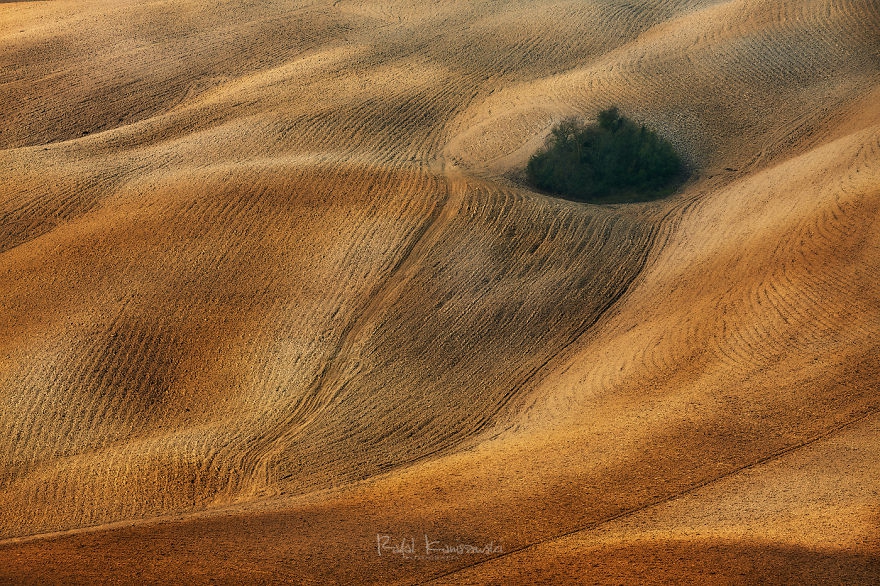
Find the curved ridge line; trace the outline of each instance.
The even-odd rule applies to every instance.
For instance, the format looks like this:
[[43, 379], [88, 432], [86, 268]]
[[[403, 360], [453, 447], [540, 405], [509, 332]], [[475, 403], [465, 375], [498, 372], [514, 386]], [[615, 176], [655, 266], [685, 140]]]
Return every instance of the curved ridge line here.
[[652, 508], [675, 501], [696, 492], [701, 489], [783, 457], [791, 453], [828, 438], [860, 422], [880, 413], [880, 407], [876, 407], [856, 417], [832, 427], [803, 441], [783, 448], [751, 462], [742, 465], [726, 473], [703, 481], [665, 497], [621, 511], [615, 514], [568, 531], [518, 547], [494, 557], [474, 562], [424, 581], [414, 582], [413, 586], [418, 586], [435, 583], [440, 580], [478, 566], [491, 562], [555, 541], [580, 533], [593, 530], [607, 524]]

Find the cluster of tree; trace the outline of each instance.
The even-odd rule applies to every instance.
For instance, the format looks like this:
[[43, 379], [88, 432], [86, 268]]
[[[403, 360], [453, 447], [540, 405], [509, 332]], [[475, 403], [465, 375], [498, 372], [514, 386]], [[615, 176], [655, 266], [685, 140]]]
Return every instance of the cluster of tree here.
[[526, 171], [528, 180], [535, 188], [580, 201], [603, 203], [647, 200], [669, 195], [687, 179], [687, 170], [671, 144], [643, 125], [639, 125], [621, 115], [616, 107], [601, 111], [595, 124], [586, 124], [574, 118], [564, 120], [552, 129], [544, 147], [530, 158]]

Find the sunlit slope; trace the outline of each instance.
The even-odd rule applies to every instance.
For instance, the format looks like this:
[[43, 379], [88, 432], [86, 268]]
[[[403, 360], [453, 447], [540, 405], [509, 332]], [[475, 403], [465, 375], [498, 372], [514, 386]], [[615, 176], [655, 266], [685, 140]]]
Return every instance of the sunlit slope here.
[[[824, 509], [825, 528], [847, 523], [850, 539], [831, 544], [819, 530], [795, 539], [803, 483], [784, 466], [817, 467], [839, 447], [838, 431], [869, 452], [875, 444], [880, 240], [880, 12], [873, 1], [847, 2], [541, 2], [412, 4], [375, 2], [227, 4], [209, 10], [195, 3], [12, 3], [0, 5], [1, 83], [0, 156], [0, 533], [14, 537], [343, 487], [343, 491], [236, 511], [234, 515], [4, 546], [7, 576], [81, 576], [94, 571], [76, 544], [102, 548], [122, 577], [161, 539], [192, 543], [187, 553], [147, 568], [150, 576], [267, 574], [291, 579], [403, 581], [442, 576], [474, 560], [397, 561], [373, 558], [375, 532], [432, 530], [527, 550], [437, 582], [576, 578], [595, 554], [610, 564], [624, 549], [643, 564], [668, 554], [715, 560], [714, 546], [780, 557], [823, 551], [847, 567], [877, 553], [867, 510], [877, 498], [857, 487]], [[560, 201], [529, 192], [498, 176], [522, 163], [555, 119], [613, 104], [660, 129], [699, 170], [685, 192], [665, 202], [605, 208]], [[730, 518], [692, 520], [681, 506], [654, 520], [647, 507], [683, 493], [706, 508], [727, 501]], [[763, 473], [786, 494], [762, 512], [739, 512], [737, 493], [756, 491]], [[783, 460], [769, 473], [762, 468], [803, 445], [812, 450], [809, 462]], [[780, 526], [758, 541], [756, 514]], [[877, 467], [869, 453], [851, 465]], [[632, 521], [604, 522], [638, 510]], [[745, 469], [758, 480], [734, 480]]]
[[509, 556], [450, 576], [446, 579], [461, 584], [507, 583], [678, 583], [698, 581], [713, 583], [874, 583], [880, 570], [876, 515], [878, 418], [874, 416], [767, 463], [763, 463], [671, 501], [660, 503], [595, 528], [553, 539]]

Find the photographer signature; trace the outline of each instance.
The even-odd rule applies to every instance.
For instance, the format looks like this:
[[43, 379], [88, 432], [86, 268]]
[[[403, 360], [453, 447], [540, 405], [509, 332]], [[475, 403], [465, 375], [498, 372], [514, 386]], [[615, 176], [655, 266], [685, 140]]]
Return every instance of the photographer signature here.
[[439, 540], [433, 540], [425, 533], [423, 543], [419, 540], [418, 545], [415, 537], [405, 536], [398, 539], [389, 534], [376, 534], [376, 548], [378, 556], [398, 555], [406, 557], [465, 555], [490, 555], [504, 553], [503, 546], [492, 541], [479, 545], [458, 542], [452, 543], [445, 543]]

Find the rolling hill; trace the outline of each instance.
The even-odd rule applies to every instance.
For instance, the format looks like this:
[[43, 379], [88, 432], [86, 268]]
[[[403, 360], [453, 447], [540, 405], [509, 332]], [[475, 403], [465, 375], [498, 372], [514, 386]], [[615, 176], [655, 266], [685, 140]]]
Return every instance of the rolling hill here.
[[[12, 583], [431, 583], [876, 582], [880, 577], [880, 394], [880, 6], [872, 0], [443, 1], [52, 0], [0, 3], [0, 581]], [[654, 128], [682, 153], [695, 173], [682, 190], [664, 201], [602, 206], [565, 201], [530, 191], [514, 178], [557, 120], [572, 115], [588, 117], [611, 105]]]

